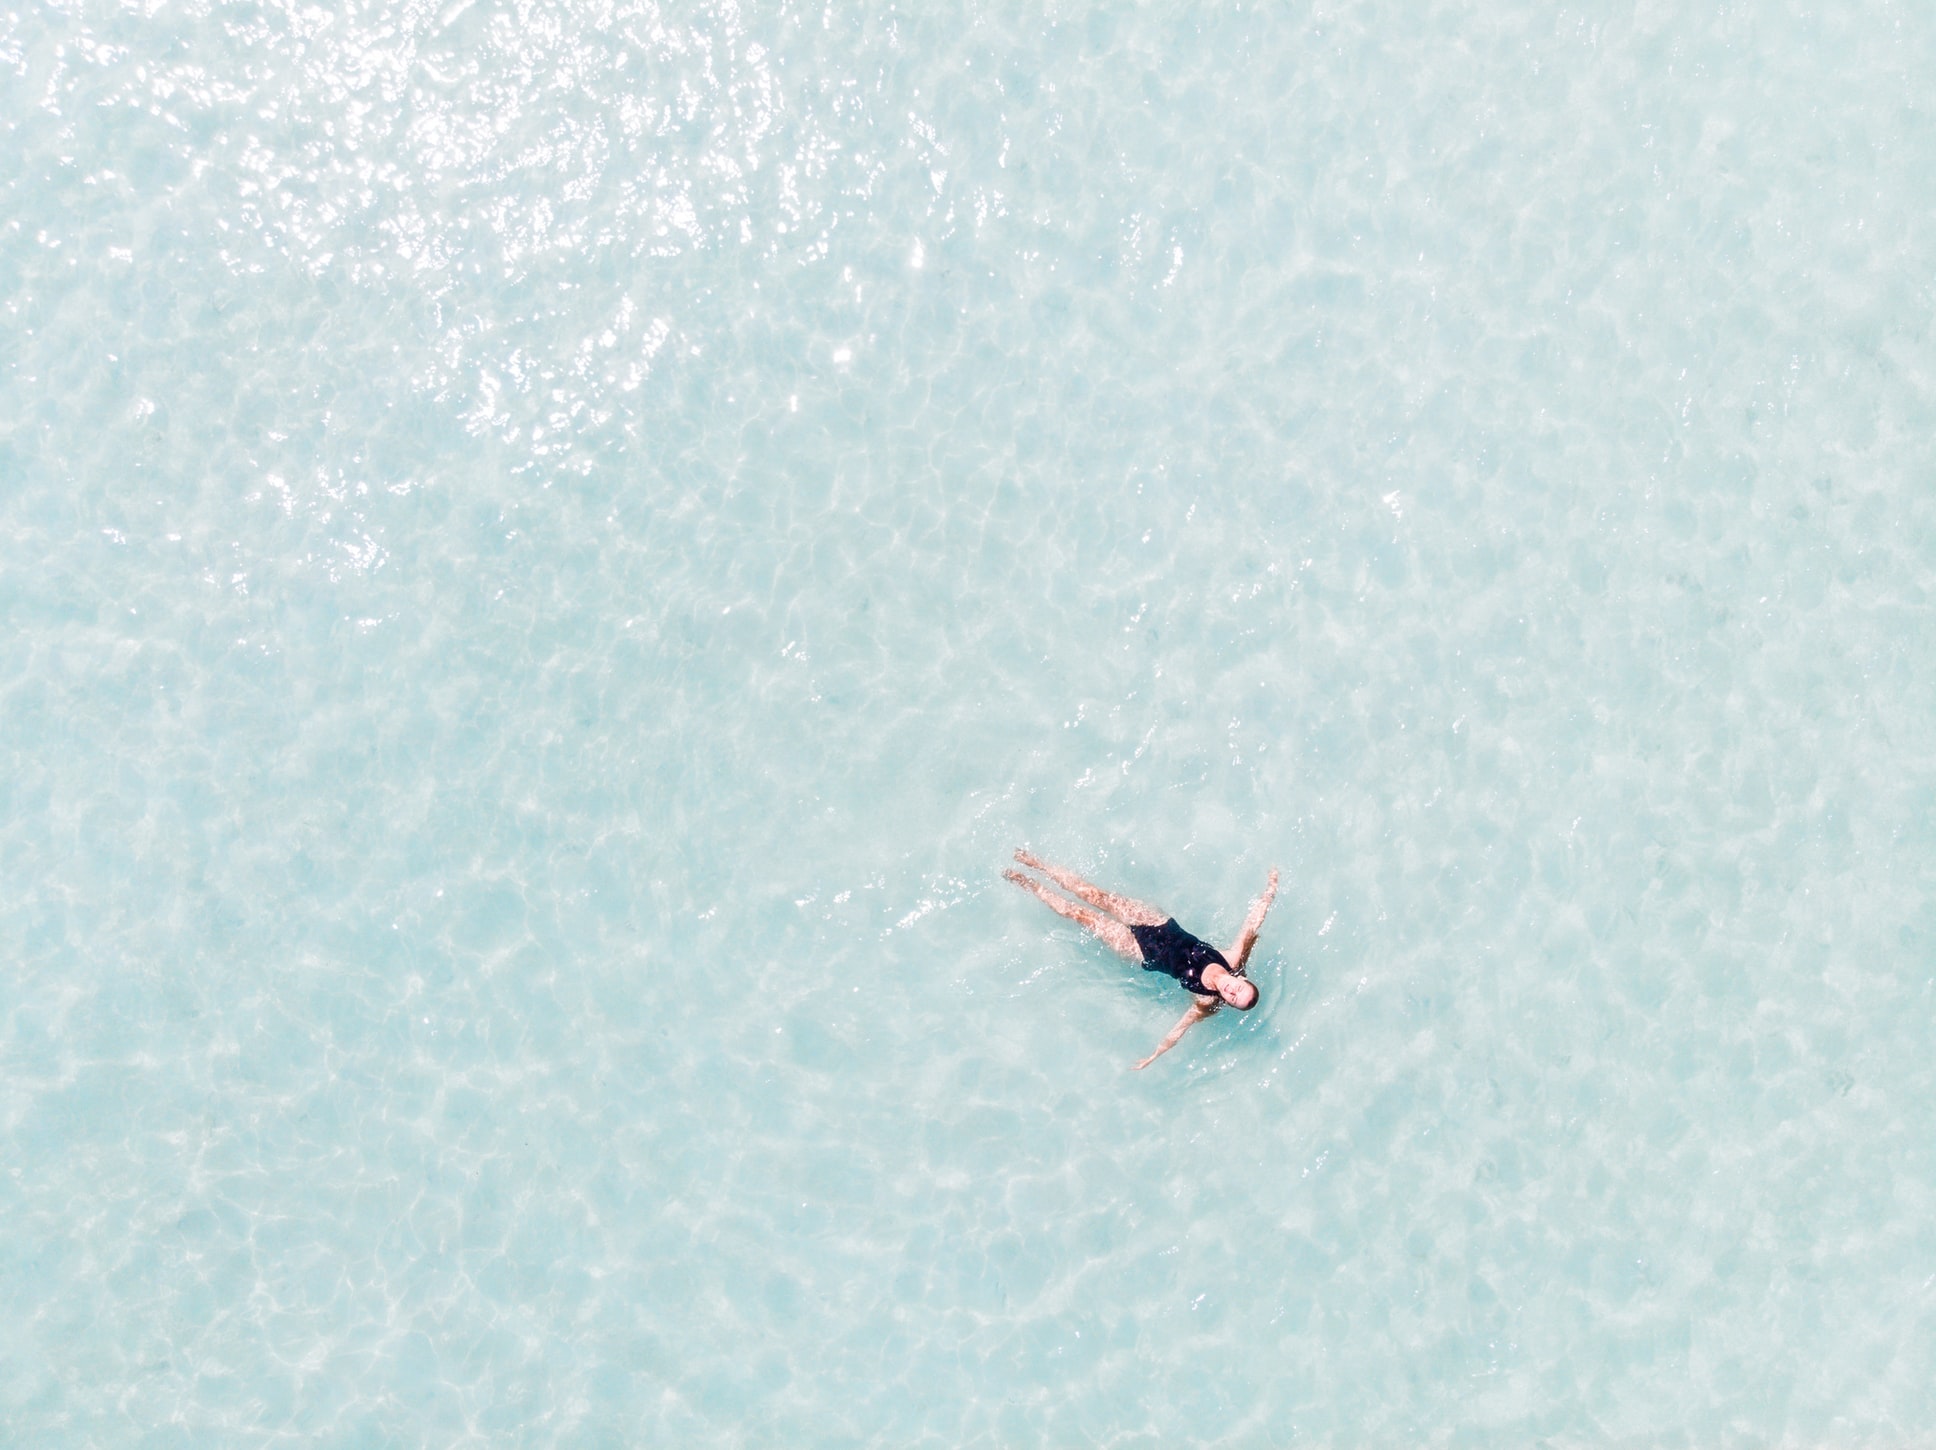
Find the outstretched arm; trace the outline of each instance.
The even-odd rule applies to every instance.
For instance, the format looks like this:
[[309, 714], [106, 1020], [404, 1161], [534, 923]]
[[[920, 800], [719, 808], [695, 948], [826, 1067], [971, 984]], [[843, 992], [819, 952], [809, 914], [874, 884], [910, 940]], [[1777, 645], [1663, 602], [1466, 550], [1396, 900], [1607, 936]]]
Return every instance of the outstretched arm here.
[[1152, 1053], [1135, 1065], [1136, 1071], [1145, 1068], [1158, 1057], [1175, 1045], [1189, 1028], [1214, 1012], [1215, 1007], [1206, 1007], [1200, 1003], [1193, 1003]]
[[1266, 890], [1253, 904], [1243, 926], [1238, 940], [1228, 956], [1233, 971], [1243, 971], [1277, 891], [1279, 874], [1274, 866], [1270, 871]]

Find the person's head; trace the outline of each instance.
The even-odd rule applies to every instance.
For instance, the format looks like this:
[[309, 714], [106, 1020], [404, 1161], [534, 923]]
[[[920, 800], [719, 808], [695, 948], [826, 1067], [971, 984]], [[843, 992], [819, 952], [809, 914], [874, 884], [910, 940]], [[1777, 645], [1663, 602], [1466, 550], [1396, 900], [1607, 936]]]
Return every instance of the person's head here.
[[1242, 1011], [1248, 1011], [1255, 1006], [1260, 997], [1257, 987], [1244, 976], [1227, 972], [1217, 982], [1217, 993], [1223, 1002]]

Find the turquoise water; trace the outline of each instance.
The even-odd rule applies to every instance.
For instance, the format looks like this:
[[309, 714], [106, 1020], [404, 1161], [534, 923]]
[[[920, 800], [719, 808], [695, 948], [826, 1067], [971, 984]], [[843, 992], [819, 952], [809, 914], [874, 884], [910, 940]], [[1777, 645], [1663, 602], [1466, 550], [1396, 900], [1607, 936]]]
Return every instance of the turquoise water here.
[[[1912, 5], [936, 6], [87, 3], [0, 14], [0, 943], [0, 1437], [9, 1445], [1905, 1444], [1936, 1435], [1936, 442], [1936, 17]], [[1024, 841], [1227, 941], [1273, 863], [1286, 881], [1252, 965], [1265, 997], [1131, 1074], [1183, 1004], [998, 879]]]

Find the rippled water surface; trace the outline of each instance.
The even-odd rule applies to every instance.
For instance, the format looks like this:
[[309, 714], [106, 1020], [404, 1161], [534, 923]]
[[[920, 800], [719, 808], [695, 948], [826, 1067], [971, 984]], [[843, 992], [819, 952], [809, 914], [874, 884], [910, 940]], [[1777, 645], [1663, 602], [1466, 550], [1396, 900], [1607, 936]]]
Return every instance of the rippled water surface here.
[[[805, 5], [44, 2], [0, 17], [0, 1438], [10, 1445], [1910, 1444], [1936, 1435], [1936, 337], [1936, 18], [1911, 4]], [[1264, 1005], [1202, 1025], [1147, 1073], [1130, 1073], [1184, 1003], [999, 880], [1024, 841], [1227, 941], [1273, 863], [1286, 882], [1253, 963]]]

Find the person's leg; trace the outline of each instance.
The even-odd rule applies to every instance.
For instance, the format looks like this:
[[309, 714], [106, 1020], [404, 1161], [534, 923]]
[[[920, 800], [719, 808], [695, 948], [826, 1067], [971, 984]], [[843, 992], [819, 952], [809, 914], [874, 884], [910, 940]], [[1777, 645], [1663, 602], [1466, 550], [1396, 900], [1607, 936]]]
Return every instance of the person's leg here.
[[1147, 903], [1106, 891], [1065, 868], [1048, 864], [1024, 849], [1016, 849], [1015, 859], [1022, 864], [1045, 874], [1066, 890], [1095, 906], [1107, 911], [1129, 925], [1159, 926], [1169, 919], [1169, 914]]
[[1035, 895], [1055, 912], [1080, 924], [1126, 959], [1139, 965], [1143, 960], [1142, 954], [1133, 935], [1126, 926], [1099, 913], [1055, 895], [1039, 883], [1013, 870], [1003, 872], [1005, 878]]

